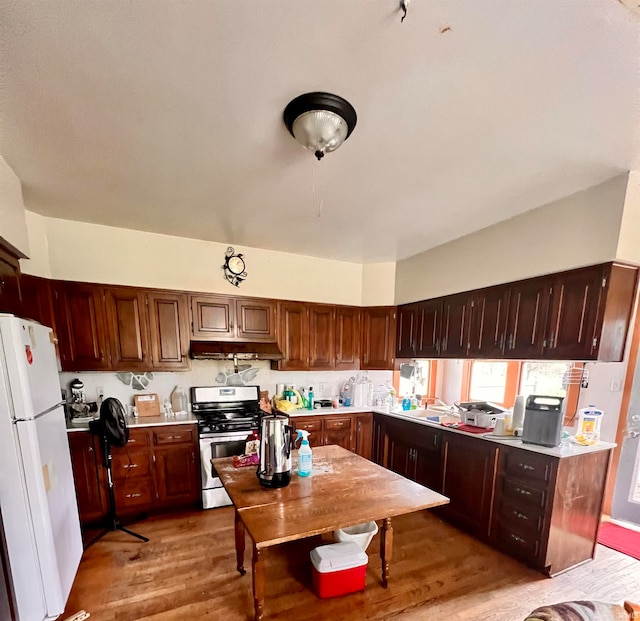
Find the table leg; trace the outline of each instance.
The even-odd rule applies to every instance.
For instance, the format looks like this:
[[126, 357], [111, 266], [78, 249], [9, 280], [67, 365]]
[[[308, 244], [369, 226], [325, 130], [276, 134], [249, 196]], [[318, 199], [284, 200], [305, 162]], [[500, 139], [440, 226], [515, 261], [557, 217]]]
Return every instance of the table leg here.
[[389, 562], [392, 556], [393, 534], [393, 530], [391, 526], [391, 518], [385, 518], [382, 523], [381, 540], [381, 545], [380, 552], [382, 564], [382, 584], [385, 589], [388, 585], [389, 573]]
[[254, 543], [253, 550], [253, 561], [252, 565], [253, 577], [253, 588], [255, 612], [255, 621], [261, 621], [263, 617], [263, 610], [265, 585], [264, 580], [264, 566], [263, 551], [257, 548], [257, 547]]
[[245, 539], [245, 532], [244, 525], [240, 518], [239, 513], [236, 508], [235, 513], [235, 541], [237, 564], [237, 569], [241, 576], [245, 575], [246, 571], [244, 567]]

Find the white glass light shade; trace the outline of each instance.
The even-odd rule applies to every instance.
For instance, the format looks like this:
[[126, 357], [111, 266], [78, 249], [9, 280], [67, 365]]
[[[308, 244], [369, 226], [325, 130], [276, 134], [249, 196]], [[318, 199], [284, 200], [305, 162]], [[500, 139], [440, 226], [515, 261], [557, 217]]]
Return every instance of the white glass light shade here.
[[326, 110], [310, 110], [297, 117], [292, 126], [292, 132], [297, 141], [307, 148], [316, 153], [328, 153], [337, 149], [347, 137], [348, 126], [345, 120], [337, 114]]

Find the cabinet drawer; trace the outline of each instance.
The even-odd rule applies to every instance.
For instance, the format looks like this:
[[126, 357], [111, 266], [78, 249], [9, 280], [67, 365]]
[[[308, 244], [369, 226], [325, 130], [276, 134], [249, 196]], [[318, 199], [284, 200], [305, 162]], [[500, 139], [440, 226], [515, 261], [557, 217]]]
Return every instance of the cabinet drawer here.
[[144, 506], [152, 506], [155, 495], [151, 478], [139, 478], [137, 479], [128, 479], [114, 486], [115, 492], [117, 510], [123, 512], [127, 512], [132, 508], [136, 508]]
[[512, 528], [508, 525], [500, 524], [497, 531], [497, 540], [499, 545], [504, 549], [519, 556], [525, 556], [529, 558], [537, 558], [540, 548], [540, 540], [535, 532], [526, 533], [519, 529]]
[[333, 419], [325, 419], [325, 430], [345, 430], [351, 428], [351, 418], [337, 418]]
[[[143, 429], [130, 429], [129, 438], [126, 447], [127, 449], [136, 448], [144, 448], [150, 446], [150, 439], [147, 430]], [[114, 452], [118, 449], [113, 448]]]
[[530, 532], [541, 533], [543, 524], [543, 516], [538, 509], [526, 506], [518, 506], [507, 501], [504, 501], [500, 508], [499, 517], [500, 523], [508, 524], [518, 529], [529, 533]]
[[147, 452], [125, 452], [112, 455], [112, 460], [113, 476], [116, 481], [130, 477], [151, 476], [152, 471], [151, 468], [150, 457]]
[[294, 420], [294, 424], [295, 428], [301, 430], [305, 430], [309, 432], [322, 432], [322, 419], [317, 419], [310, 419]]
[[519, 506], [523, 504], [537, 507], [544, 508], [546, 500], [546, 491], [539, 489], [532, 485], [521, 481], [509, 479], [504, 479], [503, 490], [505, 495], [511, 499], [514, 505]]
[[527, 479], [546, 482], [550, 481], [551, 471], [551, 462], [546, 458], [523, 451], [509, 452], [505, 454], [504, 469], [506, 473], [520, 479]]
[[194, 440], [194, 430], [190, 428], [184, 428], [181, 426], [176, 426], [176, 429], [158, 431], [154, 431], [154, 445], [161, 445], [181, 443], [192, 443]]

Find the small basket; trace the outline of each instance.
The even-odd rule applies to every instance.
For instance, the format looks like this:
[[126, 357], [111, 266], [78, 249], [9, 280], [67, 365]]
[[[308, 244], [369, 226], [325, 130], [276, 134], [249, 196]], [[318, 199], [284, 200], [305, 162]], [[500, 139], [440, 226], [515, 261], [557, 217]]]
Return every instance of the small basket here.
[[333, 533], [338, 542], [356, 542], [365, 552], [372, 539], [378, 533], [378, 527], [377, 522], [373, 521], [337, 530]]

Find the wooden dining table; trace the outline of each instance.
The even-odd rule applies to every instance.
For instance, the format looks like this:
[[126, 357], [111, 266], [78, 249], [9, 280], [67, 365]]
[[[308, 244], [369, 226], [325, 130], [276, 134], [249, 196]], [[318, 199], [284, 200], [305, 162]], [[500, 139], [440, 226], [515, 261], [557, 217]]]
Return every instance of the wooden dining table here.
[[255, 621], [263, 619], [265, 586], [265, 578], [263, 552], [268, 547], [371, 521], [382, 521], [380, 551], [382, 566], [382, 585], [386, 588], [389, 578], [389, 564], [392, 554], [392, 536], [391, 517], [447, 504], [448, 498], [336, 445], [313, 448], [313, 471], [310, 477], [298, 477], [297, 472], [297, 451], [293, 451], [291, 483], [287, 486], [277, 489], [264, 488], [259, 484], [255, 467], [234, 468], [231, 457], [211, 460], [235, 508], [235, 539], [237, 570], [244, 576], [245, 530], [253, 541], [252, 571]]

